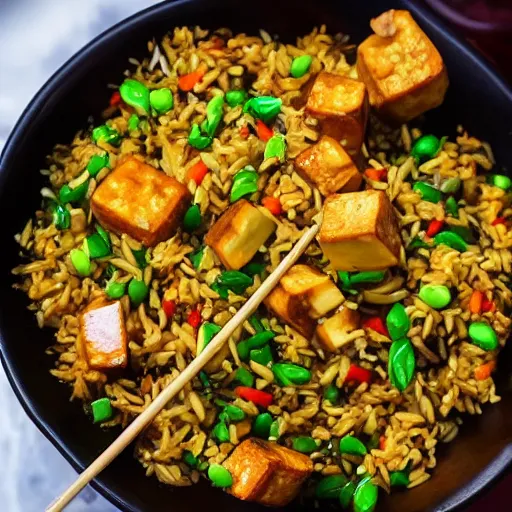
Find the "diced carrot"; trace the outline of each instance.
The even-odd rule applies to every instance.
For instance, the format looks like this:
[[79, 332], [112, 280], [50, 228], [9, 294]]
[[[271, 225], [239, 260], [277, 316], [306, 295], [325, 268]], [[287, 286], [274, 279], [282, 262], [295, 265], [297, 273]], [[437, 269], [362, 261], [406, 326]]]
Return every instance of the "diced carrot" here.
[[361, 383], [365, 382], [368, 383], [371, 381], [372, 373], [371, 371], [361, 367], [354, 364], [351, 364], [345, 378], [345, 383], [354, 382]]
[[273, 135], [273, 130], [266, 125], [263, 121], [259, 120], [257, 120], [256, 129], [257, 134], [259, 138], [265, 142], [267, 142]]
[[482, 307], [483, 294], [481, 291], [475, 290], [474, 290], [471, 296], [468, 307], [471, 313], [474, 314], [480, 314]]
[[492, 300], [488, 300], [484, 295], [482, 302], [481, 310], [483, 313], [488, 312], [494, 312], [496, 308], [495, 304]]
[[364, 175], [369, 179], [375, 181], [383, 181], [386, 179], [387, 175], [387, 170], [385, 169], [379, 169], [369, 168], [364, 171]]
[[121, 103], [122, 99], [120, 94], [119, 91], [115, 91], [112, 95], [110, 99], [110, 106], [115, 106]]
[[198, 160], [200, 161], [197, 163], [188, 170], [187, 175], [188, 180], [193, 180], [199, 186], [203, 180], [208, 172], [208, 167], [204, 164], [202, 160]]
[[474, 375], [475, 379], [481, 381], [481, 380], [485, 380], [490, 377], [496, 365], [495, 361], [490, 361], [487, 363], [485, 363], [475, 368], [474, 373]]
[[432, 237], [434, 236], [441, 231], [442, 228], [444, 223], [442, 220], [433, 219], [430, 223], [427, 230], [426, 231], [427, 236]]
[[274, 215], [279, 215], [283, 212], [282, 207], [279, 199], [273, 197], [267, 196], [262, 199], [262, 205], [266, 208]]
[[199, 69], [186, 75], [181, 76], [178, 81], [178, 87], [183, 91], [187, 92], [192, 90], [196, 84], [200, 82], [206, 72], [202, 69]]
[[249, 127], [246, 125], [245, 125], [240, 128], [240, 135], [243, 139], [247, 139], [249, 137], [250, 133]]
[[506, 217], [498, 217], [491, 223], [493, 227], [499, 224], [504, 224], [506, 219], [504, 218]]
[[363, 328], [371, 329], [389, 338], [390, 336], [388, 331], [381, 317], [372, 317], [365, 319], [362, 323]]
[[385, 450], [386, 444], [386, 440], [385, 436], [380, 436], [379, 441], [379, 449], [383, 451]]

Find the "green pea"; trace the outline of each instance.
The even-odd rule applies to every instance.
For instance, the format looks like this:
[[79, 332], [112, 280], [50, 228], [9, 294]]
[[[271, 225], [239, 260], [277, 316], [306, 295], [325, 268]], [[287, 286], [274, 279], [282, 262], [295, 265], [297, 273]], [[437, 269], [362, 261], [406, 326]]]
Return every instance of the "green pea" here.
[[336, 404], [339, 398], [340, 394], [339, 389], [335, 386], [331, 384], [324, 391], [323, 395], [324, 399], [329, 400], [330, 404], [332, 405]]
[[429, 306], [435, 309], [441, 309], [446, 307], [452, 300], [450, 291], [447, 287], [443, 285], [438, 285], [431, 284], [420, 287], [419, 295], [420, 299]]
[[70, 228], [71, 224], [71, 216], [69, 211], [64, 205], [57, 204], [53, 209], [52, 215], [53, 219], [53, 223], [57, 229], [61, 230], [65, 230]]
[[354, 493], [354, 512], [373, 512], [376, 506], [378, 497], [378, 490], [377, 486], [368, 480], [369, 481], [362, 481], [357, 487]]
[[386, 275], [386, 271], [364, 271], [353, 274], [349, 276], [349, 282], [351, 286], [356, 284], [363, 283], [378, 283], [382, 281]]
[[93, 416], [94, 423], [98, 423], [106, 421], [112, 417], [113, 412], [110, 400], [105, 397], [100, 399], [96, 400], [91, 403], [91, 407]]
[[281, 434], [280, 429], [280, 425], [281, 423], [278, 417], [272, 424], [271, 423], [269, 434], [269, 440], [274, 440], [274, 441], [278, 440]]
[[299, 436], [292, 439], [292, 446], [294, 450], [303, 453], [308, 454], [313, 452], [317, 450], [318, 446], [316, 442], [312, 437], [304, 436]]
[[91, 272], [91, 263], [89, 258], [87, 254], [83, 250], [79, 249], [73, 249], [70, 253], [70, 258], [73, 265], [78, 274], [83, 277], [89, 276]]
[[339, 501], [342, 508], [348, 508], [356, 490], [356, 485], [352, 481], [348, 481], [343, 487], [340, 492], [339, 497]]
[[468, 331], [469, 336], [472, 342], [484, 350], [489, 351], [497, 349], [499, 344], [498, 337], [495, 331], [491, 326], [484, 322], [475, 322], [470, 324]]
[[244, 387], [253, 387], [254, 385], [255, 379], [253, 375], [248, 370], [243, 367], [239, 367], [236, 372], [234, 380]]
[[85, 198], [89, 188], [89, 180], [74, 188], [70, 188], [68, 184], [63, 185], [59, 192], [59, 199], [63, 204], [72, 203], [79, 203]]
[[395, 303], [389, 312], [386, 318], [386, 324], [392, 340], [396, 340], [402, 338], [406, 335], [410, 328], [410, 321], [408, 317], [404, 306], [400, 303]]
[[250, 354], [250, 352], [256, 349], [260, 349], [264, 347], [269, 341], [275, 337], [275, 332], [265, 330], [260, 332], [249, 338], [238, 343], [237, 349], [239, 356], [242, 361], [248, 361]]
[[391, 384], [402, 392], [409, 386], [414, 376], [416, 363], [414, 351], [412, 344], [408, 339], [404, 338], [399, 340], [393, 341], [390, 348], [388, 366], [388, 373]]
[[91, 177], [95, 177], [102, 169], [106, 167], [110, 167], [110, 158], [108, 152], [107, 152], [102, 155], [93, 155], [89, 161], [87, 165], [87, 170]]
[[510, 189], [512, 186], [512, 181], [508, 176], [496, 174], [490, 174], [487, 180], [489, 183], [506, 191]]
[[218, 422], [212, 430], [212, 434], [220, 443], [229, 442], [230, 440], [229, 430], [226, 424], [222, 421]]
[[201, 325], [198, 331], [197, 343], [196, 348], [196, 355], [199, 355], [221, 329], [221, 327], [213, 323], [206, 322]]
[[330, 475], [320, 480], [316, 486], [315, 491], [315, 496], [319, 499], [334, 499], [338, 498], [341, 490], [347, 483], [347, 479], [344, 475], [338, 474], [336, 475]]
[[434, 203], [437, 203], [441, 200], [442, 196], [441, 192], [430, 185], [426, 183], [422, 182], [417, 182], [413, 185], [413, 189], [423, 200]]
[[259, 97], [254, 97], [248, 100], [245, 104], [243, 109], [244, 113], [248, 113], [255, 118], [260, 119], [265, 122], [268, 122], [274, 119], [281, 111], [282, 99], [269, 96], [261, 96]]
[[120, 87], [119, 90], [121, 97], [125, 103], [133, 107], [139, 115], [148, 115], [150, 110], [150, 94], [149, 90], [145, 85], [134, 79], [126, 79]]
[[269, 364], [273, 362], [273, 358], [272, 351], [268, 344], [260, 349], [255, 349], [251, 350], [249, 355], [249, 359], [264, 366], [268, 366]]
[[110, 144], [114, 146], [118, 146], [121, 141], [121, 136], [116, 130], [112, 128], [107, 125], [101, 125], [93, 129], [91, 137], [94, 143], [103, 142]]
[[445, 209], [447, 213], [455, 218], [459, 218], [457, 200], [452, 196], [451, 196], [446, 200], [445, 205]]
[[193, 455], [191, 451], [185, 450], [182, 455], [183, 460], [188, 466], [192, 467], [196, 467], [199, 461], [198, 458]]
[[290, 70], [290, 74], [295, 78], [300, 78], [309, 72], [310, 67], [312, 62], [312, 57], [309, 55], [303, 55], [294, 58], [292, 62]]
[[224, 411], [227, 415], [230, 421], [237, 422], [244, 420], [246, 416], [244, 411], [240, 408], [236, 406], [229, 404], [224, 407]]
[[190, 132], [188, 139], [189, 144], [193, 147], [199, 150], [203, 150], [209, 147], [213, 143], [213, 138], [208, 136], [202, 135], [201, 131], [198, 125], [194, 124]]
[[339, 445], [339, 449], [341, 454], [346, 454], [359, 456], [363, 456], [367, 454], [367, 450], [364, 444], [360, 440], [353, 436], [347, 435], [341, 439]]
[[266, 412], [267, 413], [262, 413], [257, 416], [254, 420], [252, 426], [252, 433], [256, 436], [264, 439], [268, 439], [270, 434], [270, 428], [273, 422], [273, 419], [270, 413]]
[[243, 104], [247, 101], [248, 95], [246, 91], [242, 89], [237, 90], [232, 90], [227, 92], [225, 96], [226, 102], [229, 106], [233, 108], [239, 105]]
[[[229, 270], [221, 273], [217, 279], [217, 283], [222, 286], [230, 290], [239, 295], [244, 293], [247, 288], [253, 285], [253, 279], [242, 272], [235, 270]], [[258, 346], [253, 348], [259, 348]]]
[[139, 127], [140, 119], [138, 115], [134, 114], [132, 114], [128, 120], [128, 124], [127, 124], [129, 132], [136, 131]]
[[203, 258], [204, 252], [204, 246], [198, 249], [192, 253], [188, 255], [188, 257], [195, 269], [199, 269]]
[[454, 232], [450, 231], [443, 231], [434, 236], [434, 244], [437, 246], [442, 244], [450, 247], [460, 252], [463, 252], [467, 250], [467, 245], [463, 238], [458, 234]]
[[84, 250], [88, 255], [91, 259], [102, 258], [107, 256], [111, 254], [110, 246], [105, 241], [99, 233], [95, 233], [88, 236], [84, 241]]
[[449, 194], [450, 193], [456, 193], [459, 189], [461, 185], [461, 179], [457, 177], [453, 177], [446, 180], [441, 183], [440, 188], [441, 192]]
[[231, 473], [223, 466], [219, 464], [211, 464], [208, 469], [208, 477], [212, 483], [215, 487], [224, 488], [230, 487], [233, 483], [233, 479]]
[[300, 385], [309, 383], [312, 377], [312, 373], [305, 368], [294, 364], [284, 363], [277, 363], [272, 366], [272, 370], [277, 381], [281, 386]]
[[411, 150], [411, 154], [417, 161], [422, 162], [428, 160], [432, 158], [437, 154], [441, 147], [441, 142], [436, 136], [432, 135], [424, 135], [416, 140], [413, 145]]
[[183, 226], [185, 231], [190, 232], [194, 231], [200, 227], [202, 220], [200, 209], [199, 205], [195, 204], [190, 207], [185, 214], [183, 222]]
[[281, 133], [277, 133], [268, 140], [265, 148], [264, 155], [264, 159], [272, 158], [277, 157], [282, 164], [286, 160], [286, 150], [287, 149], [286, 138]]
[[203, 133], [212, 138], [214, 136], [217, 129], [222, 119], [223, 115], [223, 110], [224, 100], [223, 96], [219, 95], [214, 97], [208, 102], [206, 110], [206, 117], [205, 121], [201, 124], [201, 129]]
[[128, 286], [128, 294], [130, 299], [134, 306], [138, 306], [145, 300], [149, 293], [149, 289], [143, 280], [132, 279]]
[[245, 196], [246, 196], [258, 191], [258, 184], [257, 184], [259, 176], [257, 172], [251, 167], [249, 166], [235, 174], [231, 190], [230, 201], [234, 202]]
[[172, 109], [174, 105], [174, 100], [172, 92], [169, 88], [159, 88], [161, 89], [152, 90], [149, 97], [151, 107], [153, 108], [156, 113], [160, 115], [166, 113]]
[[410, 481], [409, 477], [406, 472], [402, 471], [396, 471], [390, 473], [390, 483], [392, 487], [406, 487], [409, 485]]
[[120, 283], [113, 281], [109, 283], [108, 283], [105, 289], [105, 292], [109, 298], [114, 299], [119, 299], [125, 295], [126, 287], [126, 283]]

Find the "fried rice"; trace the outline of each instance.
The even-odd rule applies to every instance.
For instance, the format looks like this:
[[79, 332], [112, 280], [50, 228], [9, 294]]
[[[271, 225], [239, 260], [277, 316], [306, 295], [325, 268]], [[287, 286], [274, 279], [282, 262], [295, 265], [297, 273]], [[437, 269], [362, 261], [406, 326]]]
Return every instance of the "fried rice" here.
[[[42, 172], [50, 180], [42, 192], [42, 206], [16, 238], [24, 261], [13, 270], [18, 279], [17, 287], [28, 295], [39, 326], [56, 330], [55, 344], [46, 351], [56, 361], [51, 373], [70, 387], [71, 399], [83, 401], [87, 408], [97, 398], [108, 397], [115, 413], [102, 427], [124, 427], [147, 407], [165, 386], [180, 374], [197, 353], [197, 331], [187, 320], [192, 310], [200, 311], [201, 321], [224, 326], [293, 246], [322, 209], [322, 194], [294, 170], [293, 159], [319, 139], [318, 121], [306, 114], [299, 100], [308, 80], [322, 70], [357, 79], [357, 72], [349, 57], [354, 48], [343, 34], [329, 35], [324, 26], [288, 45], [261, 31], [259, 36], [181, 27], [161, 40], [148, 42], [148, 56], [140, 62], [131, 58], [131, 67], [125, 74], [151, 89], [167, 87], [174, 93], [174, 108], [165, 114], [144, 118], [134, 131], [127, 128], [134, 109], [122, 102], [109, 106], [102, 114], [108, 125], [124, 135], [119, 147], [91, 139], [91, 126], [78, 133], [70, 144], [57, 144]], [[422, 134], [420, 121], [394, 129], [371, 117], [367, 140], [362, 149], [366, 167], [388, 171], [380, 182], [365, 177], [365, 187], [385, 191], [396, 211], [403, 245], [399, 266], [388, 269], [384, 282], [364, 285], [353, 295], [344, 292], [344, 306], [368, 316], [384, 316], [393, 303], [403, 303], [411, 323], [408, 335], [416, 356], [416, 374], [411, 384], [401, 393], [388, 378], [389, 337], [369, 328], [358, 329], [353, 340], [336, 353], [330, 353], [261, 307], [258, 315], [265, 327], [276, 333], [272, 343], [276, 361], [294, 363], [312, 371], [310, 383], [280, 387], [268, 365], [242, 362], [236, 344], [256, 332], [249, 321], [240, 326], [222, 351], [205, 368], [207, 380], [196, 378], [161, 412], [136, 442], [135, 456], [150, 476], [175, 487], [195, 484], [210, 464], [221, 464], [244, 438], [250, 435], [252, 421], [261, 411], [254, 403], [235, 396], [233, 388], [236, 370], [243, 366], [255, 376], [255, 388], [272, 394], [273, 402], [267, 409], [278, 426], [277, 442], [290, 447], [295, 436], [311, 436], [319, 447], [309, 455], [314, 465], [314, 477], [341, 474], [354, 480], [367, 473], [375, 484], [390, 493], [390, 473], [407, 469], [409, 489], [428, 481], [437, 463], [437, 445], [454, 441], [466, 415], [482, 414], [486, 404], [500, 400], [491, 374], [480, 380], [474, 376], [483, 365], [494, 365], [499, 350], [486, 351], [469, 341], [468, 324], [481, 320], [492, 326], [503, 348], [510, 331], [510, 285], [512, 232], [505, 222], [495, 223], [498, 217], [508, 220], [512, 213], [507, 192], [485, 181], [495, 164], [490, 146], [457, 127], [455, 138], [446, 140], [436, 156], [420, 164], [411, 155], [411, 146]], [[70, 208], [71, 228], [59, 230], [52, 221], [52, 210], [63, 184], [79, 184], [90, 158], [107, 152], [112, 168], [127, 155], [133, 155], [186, 185], [200, 208], [203, 225], [191, 234], [181, 229], [169, 239], [147, 249], [127, 235], [110, 232], [112, 255], [93, 262], [90, 276], [81, 278], [70, 260], [70, 252], [81, 246], [96, 224], [87, 201], [110, 171], [107, 167], [90, 180], [84, 204]], [[249, 199], [258, 204], [265, 195], [279, 199], [283, 214], [275, 217], [278, 230], [258, 255], [266, 268], [242, 294], [230, 293], [225, 300], [211, 287], [224, 269], [214, 251], [206, 246], [199, 268], [194, 267], [190, 256], [202, 246], [206, 231], [229, 206], [233, 175], [250, 164], [258, 171], [258, 190]], [[149, 286], [149, 298], [135, 308], [127, 294], [120, 298], [128, 332], [129, 369], [122, 373], [90, 369], [80, 335], [79, 316], [86, 306], [105, 294], [105, 284], [113, 275], [118, 283], [127, 283], [135, 277]], [[215, 95], [246, 86], [252, 96], [271, 95], [283, 101], [274, 129], [286, 136], [287, 152], [285, 163], [263, 158], [265, 143], [255, 135], [256, 120], [239, 106], [225, 109], [222, 127], [208, 150], [198, 151], [186, 142], [192, 124], [204, 121], [208, 99]], [[457, 217], [447, 215], [441, 203], [426, 202], [411, 187], [420, 179], [438, 187], [449, 178], [460, 178], [463, 190]], [[471, 239], [463, 253], [445, 245], [414, 244], [415, 240], [429, 241], [424, 232], [433, 218], [466, 230]], [[246, 419], [228, 424], [229, 442], [219, 442], [211, 433], [222, 407], [219, 398], [243, 410]], [[456, 290], [448, 307], [438, 311], [418, 298], [419, 286], [431, 282]], [[311, 244], [302, 260], [340, 282], [316, 241]], [[365, 440], [368, 448], [366, 455], [339, 454], [335, 441], [349, 434]], [[314, 57], [309, 72], [300, 78], [290, 77], [292, 58], [306, 54]], [[178, 91], [178, 77], [201, 68], [206, 72], [190, 92]], [[373, 373], [371, 382], [346, 382], [352, 363]], [[493, 306], [488, 311], [470, 312], [468, 304], [475, 289]], [[201, 160], [209, 171], [200, 185], [187, 178], [187, 172]], [[331, 384], [341, 390], [341, 399], [333, 404], [322, 394]], [[175, 302], [176, 310], [170, 318], [162, 307], [163, 300]], [[182, 458], [189, 451], [198, 463], [189, 465]], [[241, 134], [242, 126], [250, 129], [247, 138]]]

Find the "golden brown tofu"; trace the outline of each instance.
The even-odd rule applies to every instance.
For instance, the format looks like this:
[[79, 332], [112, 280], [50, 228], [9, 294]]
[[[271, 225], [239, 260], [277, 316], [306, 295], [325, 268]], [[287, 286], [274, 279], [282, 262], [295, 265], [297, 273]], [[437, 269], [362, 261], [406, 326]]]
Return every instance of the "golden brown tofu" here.
[[276, 229], [276, 224], [272, 218], [266, 215], [258, 208], [245, 199], [241, 199], [229, 207], [210, 229], [205, 238], [205, 243], [211, 247], [225, 266], [229, 269], [239, 269], [250, 261], [261, 247]]
[[368, 96], [365, 83], [347, 77], [326, 72], [320, 72], [316, 79], [309, 94], [306, 106], [306, 112], [319, 120], [322, 134], [330, 136], [343, 143], [346, 148], [355, 152], [359, 151], [364, 138], [368, 113]]
[[297, 264], [290, 269], [281, 279], [278, 285], [265, 299], [265, 304], [286, 323], [290, 325], [306, 337], [311, 337], [316, 325], [316, 319], [320, 318], [336, 308], [343, 302], [343, 296], [330, 277], [307, 265]]
[[328, 351], [334, 352], [348, 342], [346, 335], [359, 328], [360, 316], [358, 312], [342, 306], [333, 316], [327, 319], [321, 324], [317, 325], [316, 334], [317, 341]]
[[128, 359], [127, 348], [127, 339], [122, 306], [119, 300], [111, 303], [105, 300], [98, 300], [91, 303], [80, 316], [80, 329], [82, 340], [89, 366], [93, 369], [104, 370], [126, 367]]
[[368, 89], [370, 102], [382, 117], [397, 123], [404, 123], [431, 109], [440, 105], [443, 101], [448, 85], [448, 76], [441, 56], [431, 41], [416, 23], [409, 12], [404, 10], [391, 10], [374, 19], [371, 24], [376, 34], [370, 36], [358, 47], [357, 68], [360, 79], [364, 81]]
[[173, 178], [149, 165], [143, 163], [133, 157], [129, 157], [112, 171], [95, 191], [91, 199], [91, 208], [98, 221], [107, 228], [118, 233], [125, 233], [147, 246], [152, 246], [161, 241], [168, 239], [178, 227], [190, 202], [190, 195], [186, 187]]
[[313, 470], [313, 463], [309, 457], [301, 453], [289, 449], [280, 445], [259, 439], [250, 438], [239, 444], [224, 463], [224, 467], [229, 470], [233, 478], [233, 484], [229, 490], [232, 495], [243, 500], [256, 502], [268, 506], [284, 506], [291, 502], [297, 495], [303, 482], [309, 477]]
[[325, 255], [330, 261], [333, 268], [337, 270], [353, 271], [374, 270], [381, 270], [398, 264], [400, 255], [401, 241], [399, 229], [394, 210], [387, 196], [383, 191], [371, 190], [330, 196], [324, 203], [323, 220], [319, 234], [319, 243]]
[[327, 196], [336, 192], [352, 192], [358, 190], [362, 180], [362, 175], [359, 171], [355, 163], [345, 150], [334, 138], [324, 135], [319, 142], [299, 154], [295, 161], [295, 166], [298, 172], [305, 178], [314, 183], [322, 195]]

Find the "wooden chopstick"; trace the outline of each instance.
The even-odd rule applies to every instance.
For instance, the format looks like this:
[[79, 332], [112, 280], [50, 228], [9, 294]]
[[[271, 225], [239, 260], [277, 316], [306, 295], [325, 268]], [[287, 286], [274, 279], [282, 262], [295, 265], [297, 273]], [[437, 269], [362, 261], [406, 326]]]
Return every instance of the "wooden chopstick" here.
[[93, 479], [119, 455], [152, 421], [171, 399], [177, 395], [185, 385], [191, 381], [224, 345], [233, 333], [250, 315], [254, 313], [263, 300], [277, 284], [281, 278], [297, 260], [306, 249], [318, 232], [319, 226], [315, 224], [306, 230], [294, 247], [243, 306], [211, 341], [207, 346], [187, 367], [177, 378], [167, 385], [150, 405], [138, 416], [134, 420], [105, 451], [100, 454], [56, 500], [46, 508], [46, 512], [59, 512]]

